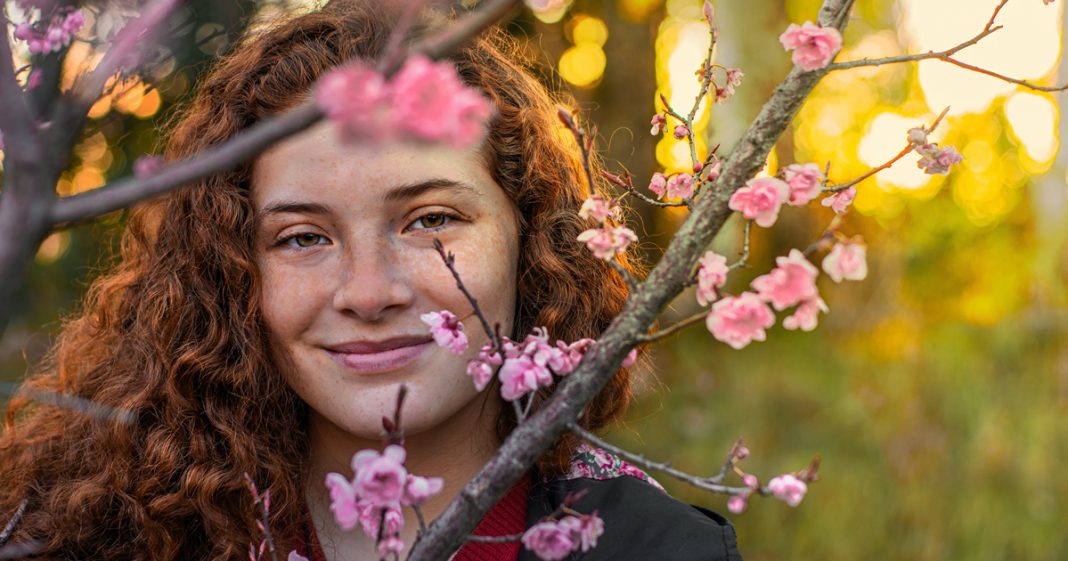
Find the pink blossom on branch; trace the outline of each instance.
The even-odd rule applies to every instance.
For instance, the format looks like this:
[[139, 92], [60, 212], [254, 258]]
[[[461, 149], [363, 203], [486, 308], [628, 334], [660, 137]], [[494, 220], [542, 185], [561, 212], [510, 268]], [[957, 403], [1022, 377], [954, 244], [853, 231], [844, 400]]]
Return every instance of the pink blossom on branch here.
[[437, 312], [429, 312], [420, 316], [421, 320], [429, 326], [431, 334], [438, 345], [447, 349], [456, 354], [462, 354], [468, 346], [468, 340], [462, 324], [455, 315], [447, 310]]
[[484, 135], [485, 123], [491, 113], [490, 104], [480, 92], [463, 84], [453, 64], [447, 61], [432, 61], [425, 56], [417, 55], [409, 58], [391, 80], [393, 117], [394, 125], [403, 129], [424, 140], [446, 142], [460, 148], [472, 145]]
[[822, 268], [834, 282], [839, 283], [843, 280], [863, 280], [867, 276], [866, 247], [860, 243], [837, 243], [822, 262]]
[[824, 176], [818, 165], [811, 163], [806, 164], [790, 164], [784, 168], [784, 178], [790, 189], [788, 204], [795, 206], [802, 206], [819, 196]]
[[769, 482], [768, 487], [775, 497], [785, 502], [792, 507], [796, 507], [803, 499], [807, 491], [807, 484], [791, 474], [786, 474], [774, 478]]
[[650, 134], [655, 136], [660, 134], [666, 130], [666, 115], [658, 113], [653, 116], [650, 122], [651, 125]]
[[728, 203], [730, 209], [739, 212], [747, 219], [754, 220], [760, 226], [767, 228], [773, 225], [777, 219], [780, 208], [789, 198], [789, 185], [782, 180], [772, 177], [759, 177], [751, 180], [733, 193]]
[[472, 145], [483, 136], [486, 122], [491, 113], [490, 104], [481, 93], [462, 82], [454, 66], [446, 61], [434, 62], [420, 54], [409, 58], [388, 83], [382, 75], [362, 61], [355, 61], [327, 73], [317, 85], [315, 96], [317, 103], [327, 117], [338, 124], [345, 139], [362, 137], [383, 138], [404, 134], [426, 141], [445, 142], [460, 148]]
[[326, 477], [325, 484], [329, 491], [331, 499], [330, 509], [334, 514], [335, 519], [342, 529], [349, 530], [355, 527], [359, 522], [359, 511], [355, 489], [349, 480], [337, 473], [329, 473]]
[[527, 528], [522, 537], [522, 542], [525, 548], [531, 551], [540, 559], [544, 561], [560, 561], [569, 555], [577, 547], [570, 528], [562, 527], [557, 521], [544, 521]]
[[827, 313], [828, 309], [826, 303], [818, 295], [810, 299], [802, 301], [793, 314], [783, 319], [783, 327], [789, 330], [801, 329], [803, 331], [813, 331], [817, 326], [819, 312]]
[[850, 187], [836, 192], [820, 201], [822, 206], [829, 207], [837, 214], [841, 214], [845, 212], [852, 203], [856, 195], [856, 187]]
[[381, 454], [374, 450], [363, 450], [356, 453], [351, 461], [355, 474], [354, 487], [359, 499], [377, 507], [385, 507], [397, 504], [403, 496], [408, 474], [403, 464], [406, 457], [406, 450], [398, 445], [388, 445]]
[[746, 510], [749, 496], [749, 493], [740, 493], [731, 496], [727, 502], [727, 507], [730, 512], [736, 514], [742, 513]]
[[502, 364], [503, 359], [499, 353], [491, 353], [492, 347], [492, 343], [486, 343], [480, 350], [478, 358], [469, 361], [467, 368], [467, 374], [471, 376], [475, 386], [478, 391], [482, 391], [490, 382], [495, 371], [495, 367]]
[[440, 492], [443, 487], [443, 479], [439, 477], [424, 477], [408, 474], [403, 496], [401, 504], [406, 506], [422, 504], [430, 497]]
[[822, 27], [807, 21], [802, 25], [791, 24], [778, 38], [786, 51], [793, 51], [792, 59], [793, 63], [806, 71], [811, 71], [826, 67], [842, 47], [842, 38], [840, 32], [832, 27]]
[[674, 128], [673, 135], [675, 138], [680, 140], [686, 138], [690, 133], [689, 129], [684, 125], [679, 125]]
[[951, 146], [940, 149], [936, 144], [925, 144], [916, 148], [915, 151], [921, 155], [921, 159], [917, 163], [917, 167], [924, 170], [924, 172], [931, 175], [940, 174], [944, 175], [948, 173], [951, 165], [959, 163], [963, 160], [963, 156], [957, 152], [955, 148]]
[[702, 307], [717, 299], [717, 289], [725, 284], [730, 268], [726, 265], [726, 258], [712, 251], [707, 251], [700, 260], [697, 275], [698, 285], [696, 296], [698, 302]]
[[764, 301], [750, 291], [737, 296], [724, 298], [714, 303], [706, 321], [707, 327], [714, 337], [736, 349], [743, 348], [753, 341], [763, 341], [767, 338], [765, 330], [774, 325], [775, 318], [774, 314]]
[[616, 200], [605, 197], [599, 194], [594, 194], [587, 198], [583, 203], [578, 213], [580, 217], [592, 219], [599, 223], [603, 223], [608, 217], [613, 217], [617, 219], [621, 216], [622, 209]]
[[686, 173], [680, 173], [672, 176], [667, 182], [665, 194], [669, 198], [686, 199], [692, 197], [694, 193], [694, 177]]
[[527, 394], [535, 391], [541, 386], [550, 386], [553, 381], [552, 374], [546, 366], [538, 364], [531, 356], [523, 355], [519, 357], [506, 359], [499, 372], [502, 398], [508, 401], [513, 401]]
[[628, 245], [638, 239], [632, 230], [624, 226], [611, 227], [607, 226], [599, 229], [590, 229], [583, 232], [577, 237], [577, 241], [584, 242], [597, 258], [607, 260], [613, 259], [616, 254], [623, 253]]
[[811, 299], [818, 296], [816, 285], [816, 278], [819, 273], [818, 269], [807, 260], [802, 252], [797, 249], [792, 249], [786, 258], [781, 256], [776, 258], [777, 267], [767, 274], [758, 277], [752, 281], [751, 285], [757, 292], [761, 299], [771, 303], [775, 309], [781, 311], [802, 301]]

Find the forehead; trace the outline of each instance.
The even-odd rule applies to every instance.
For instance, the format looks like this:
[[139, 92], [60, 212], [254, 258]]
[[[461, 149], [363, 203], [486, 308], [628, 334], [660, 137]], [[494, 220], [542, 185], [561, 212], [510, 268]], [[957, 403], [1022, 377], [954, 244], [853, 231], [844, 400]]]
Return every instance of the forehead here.
[[307, 130], [288, 138], [273, 146], [254, 162], [252, 174], [252, 197], [258, 208], [276, 197], [292, 198], [297, 195], [313, 195], [318, 192], [343, 189], [346, 197], [379, 199], [390, 189], [403, 185], [415, 185], [431, 180], [453, 182], [470, 186], [480, 194], [495, 199], [508, 198], [494, 181], [477, 146], [467, 149], [459, 149], [446, 145], [394, 139], [390, 140], [362, 139], [342, 143], [334, 123], [324, 120]]

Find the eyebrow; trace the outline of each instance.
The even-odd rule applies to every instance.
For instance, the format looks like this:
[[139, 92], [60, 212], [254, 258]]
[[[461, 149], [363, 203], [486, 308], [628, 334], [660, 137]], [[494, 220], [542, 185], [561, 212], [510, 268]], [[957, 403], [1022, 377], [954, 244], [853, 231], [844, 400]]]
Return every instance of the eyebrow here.
[[[466, 183], [444, 178], [435, 178], [413, 183], [403, 184], [389, 191], [383, 199], [387, 202], [397, 202], [418, 197], [429, 192], [438, 191], [456, 191], [481, 197], [482, 193], [470, 185]], [[261, 216], [286, 213], [319, 215], [323, 216], [331, 214], [331, 210], [325, 205], [317, 203], [299, 201], [283, 200], [266, 205], [260, 212]]]

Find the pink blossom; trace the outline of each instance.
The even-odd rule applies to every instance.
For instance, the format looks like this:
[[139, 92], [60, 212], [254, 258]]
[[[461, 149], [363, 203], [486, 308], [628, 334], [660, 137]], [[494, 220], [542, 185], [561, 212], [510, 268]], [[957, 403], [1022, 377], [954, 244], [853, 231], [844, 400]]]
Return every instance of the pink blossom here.
[[940, 149], [935, 144], [926, 144], [916, 148], [916, 150], [922, 157], [917, 163], [917, 167], [923, 169], [925, 173], [932, 175], [939, 174], [948, 174], [951, 165], [959, 163], [963, 160], [963, 156], [957, 152], [955, 148], [951, 146]]
[[690, 133], [689, 129], [684, 125], [679, 125], [674, 128], [673, 134], [676, 139], [683, 139], [687, 137]]
[[742, 476], [743, 483], [748, 487], [754, 489], [759, 487], [759, 481], [758, 477], [752, 474], [746, 474]]
[[655, 193], [659, 199], [665, 195], [666, 189], [667, 179], [664, 174], [658, 172], [654, 173], [649, 185], [649, 190]]
[[792, 23], [780, 36], [780, 41], [786, 51], [793, 50], [792, 62], [807, 72], [826, 67], [842, 47], [842, 38], [840, 32], [832, 27], [821, 27], [807, 21], [801, 26]]
[[835, 213], [839, 214], [844, 213], [853, 201], [856, 195], [856, 187], [850, 187], [836, 192], [821, 201], [821, 206], [830, 207]]
[[380, 559], [388, 559], [399, 555], [403, 552], [405, 545], [403, 541], [396, 535], [390, 535], [379, 541], [377, 545], [377, 552]]
[[867, 275], [866, 252], [866, 246], [859, 243], [837, 243], [822, 262], [822, 268], [834, 282], [838, 283], [844, 280], [863, 280]]
[[594, 342], [594, 339], [584, 338], [569, 344], [562, 341], [557, 341], [556, 346], [560, 350], [563, 361], [560, 367], [552, 367], [555, 373], [562, 376], [570, 373], [578, 365], [585, 353]]
[[727, 507], [729, 511], [735, 514], [743, 513], [747, 509], [748, 493], [739, 493], [731, 496], [727, 502]]
[[929, 133], [922, 127], [915, 127], [908, 130], [908, 140], [910, 144], [917, 145], [923, 145], [928, 143], [927, 137]]
[[761, 299], [771, 303], [775, 309], [781, 311], [802, 301], [818, 296], [815, 282], [819, 272], [817, 268], [810, 263], [798, 249], [792, 249], [786, 258], [781, 256], [776, 258], [777, 267], [769, 273], [758, 277], [752, 281], [751, 285], [757, 292]]
[[696, 296], [698, 303], [702, 306], [706, 306], [717, 298], [717, 289], [725, 284], [730, 268], [726, 265], [726, 258], [712, 251], [707, 251], [700, 260], [697, 275], [698, 285]]
[[594, 194], [585, 200], [578, 213], [583, 218], [590, 218], [602, 224], [607, 218], [612, 217], [619, 218], [621, 214], [621, 208], [617, 200], [606, 198], [599, 194]]
[[548, 386], [552, 384], [552, 376], [548, 368], [535, 362], [532, 357], [524, 355], [517, 358], [506, 359], [499, 372], [499, 378], [501, 382], [501, 396], [508, 401], [513, 401], [531, 392], [537, 390], [539, 386]]
[[134, 162], [133, 171], [136, 178], [141, 179], [145, 179], [154, 176], [164, 166], [164, 160], [162, 157], [153, 155], [141, 156]]
[[818, 312], [828, 313], [828, 309], [826, 304], [818, 295], [810, 299], [801, 302], [793, 314], [783, 319], [783, 327], [789, 330], [800, 329], [804, 331], [812, 331], [818, 326]]
[[595, 512], [589, 515], [580, 516], [568, 515], [560, 519], [557, 524], [560, 529], [570, 533], [571, 541], [575, 544], [574, 548], [586, 553], [596, 547], [597, 539], [604, 533], [604, 522]]
[[788, 184], [781, 180], [773, 177], [761, 177], [750, 180], [745, 185], [734, 192], [729, 200], [728, 206], [732, 210], [740, 212], [746, 219], [755, 220], [758, 225], [767, 228], [773, 225], [777, 219], [780, 208], [788, 199], [790, 190]]
[[439, 312], [430, 312], [421, 315], [420, 319], [430, 327], [431, 334], [438, 345], [447, 349], [456, 354], [464, 353], [469, 343], [462, 324], [455, 315], [447, 310]]
[[422, 55], [415, 55], [408, 58], [404, 66], [395, 74], [390, 82], [393, 94], [392, 103], [394, 124], [424, 140], [447, 142], [458, 148], [469, 146], [480, 140], [484, 133], [485, 123], [491, 113], [490, 104], [481, 93], [465, 85], [461, 80], [454, 65], [447, 61], [434, 62]]
[[653, 135], [657, 135], [666, 130], [666, 115], [658, 113], [653, 116], [651, 120], [651, 128], [650, 133]]
[[495, 371], [495, 366], [502, 364], [503, 360], [499, 352], [490, 354], [493, 346], [492, 343], [486, 343], [479, 352], [479, 358], [469, 361], [467, 368], [467, 374], [471, 376], [475, 386], [478, 391], [482, 391], [490, 382]]
[[74, 36], [84, 25], [85, 21], [83, 13], [79, 10], [74, 10], [65, 14], [53, 17], [47, 28], [43, 32], [36, 29], [29, 23], [23, 23], [16, 26], [14, 34], [15, 39], [26, 41], [30, 54], [47, 54], [58, 51], [70, 44]]
[[735, 88], [741, 85], [744, 74], [739, 68], [726, 68], [726, 84], [722, 87], [717, 87], [715, 91], [715, 96], [714, 103], [722, 103], [726, 101], [735, 94]]
[[637, 349], [631, 349], [626, 356], [622, 362], [621, 365], [622, 368], [628, 368], [632, 366], [636, 363], [637, 359]]
[[414, 505], [418, 505], [426, 501], [430, 497], [440, 492], [443, 487], [443, 479], [439, 477], [424, 477], [408, 474], [402, 504], [406, 506]]
[[361, 500], [377, 507], [384, 507], [396, 504], [403, 496], [408, 474], [403, 465], [406, 455], [405, 449], [398, 445], [388, 445], [381, 454], [374, 450], [367, 449], [357, 452], [352, 459], [353, 468], [356, 474], [354, 485], [357, 494]]
[[722, 170], [722, 163], [718, 161], [708, 167], [705, 177], [707, 181], [713, 181], [719, 178]]
[[357, 503], [356, 491], [350, 482], [343, 476], [337, 473], [329, 473], [326, 477], [325, 483], [330, 492], [331, 502], [330, 508], [333, 512], [336, 521], [341, 528], [347, 530], [354, 528], [358, 523], [359, 511]]
[[577, 237], [577, 241], [584, 242], [598, 259], [611, 260], [616, 254], [623, 253], [628, 245], [638, 239], [632, 230], [624, 226], [606, 227], [598, 229], [590, 229], [583, 232]]
[[287, 557], [287, 561], [309, 561], [309, 559], [300, 554], [296, 550], [292, 550]]
[[404, 523], [403, 514], [398, 505], [390, 506], [384, 508], [375, 506], [368, 502], [363, 501], [359, 503], [361, 528], [366, 535], [372, 538], [377, 538], [379, 534], [379, 524], [384, 518], [385, 526], [383, 534], [388, 535], [396, 535], [403, 529]]
[[775, 317], [771, 310], [756, 294], [745, 292], [738, 296], [724, 298], [714, 303], [706, 321], [707, 327], [714, 337], [736, 349], [743, 348], [753, 341], [764, 341], [766, 337], [765, 330], [774, 325]]
[[692, 175], [685, 173], [679, 173], [671, 177], [666, 184], [666, 193], [667, 197], [684, 199], [692, 197], [694, 192], [694, 179]]
[[745, 446], [738, 446], [734, 453], [734, 457], [739, 460], [743, 460], [747, 458], [750, 454], [749, 449]]
[[767, 486], [775, 497], [785, 502], [792, 507], [796, 507], [803, 499], [807, 491], [807, 487], [806, 483], [800, 480], [790, 473], [773, 478]]
[[547, 330], [543, 327], [537, 327], [523, 340], [523, 354], [529, 357], [540, 366], [545, 366], [556, 372], [564, 371], [569, 372], [572, 367], [569, 354], [564, 347], [550, 345]]
[[572, 528], [561, 525], [554, 521], [544, 521], [530, 527], [522, 536], [522, 544], [540, 559], [544, 561], [558, 561], [564, 559], [576, 548]]
[[316, 102], [327, 118], [338, 124], [343, 139], [351, 139], [363, 136], [381, 138], [391, 134], [390, 91], [383, 76], [373, 68], [361, 61], [354, 61], [329, 72], [320, 79], [316, 87], [315, 94]]
[[824, 175], [817, 164], [810, 163], [808, 164], [790, 164], [784, 168], [784, 177], [790, 189], [788, 204], [795, 206], [802, 206], [819, 196]]

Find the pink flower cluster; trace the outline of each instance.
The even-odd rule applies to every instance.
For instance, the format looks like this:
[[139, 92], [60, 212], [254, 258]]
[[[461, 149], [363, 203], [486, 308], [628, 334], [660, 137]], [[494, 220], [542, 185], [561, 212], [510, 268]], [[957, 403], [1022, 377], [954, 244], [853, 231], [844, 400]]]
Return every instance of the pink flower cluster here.
[[816, 285], [819, 270], [806, 259], [801, 251], [793, 248], [788, 256], [776, 258], [777, 267], [767, 274], [758, 277], [752, 281], [751, 286], [756, 292], [745, 292], [737, 296], [723, 298], [713, 304], [705, 323], [715, 338], [737, 349], [743, 348], [753, 341], [765, 341], [767, 330], [775, 324], [775, 315], [768, 303], [776, 310], [782, 311], [792, 306], [797, 306], [793, 314], [784, 319], [783, 326], [789, 330], [799, 329], [810, 331], [816, 327], [818, 311], [827, 312], [826, 304], [819, 295]]
[[595, 257], [608, 261], [612, 260], [617, 254], [622, 254], [630, 244], [638, 240], [636, 234], [630, 229], [624, 226], [610, 226], [606, 225], [601, 228], [589, 229], [579, 234], [577, 240], [585, 243], [588, 249], [593, 252]]
[[438, 312], [429, 312], [420, 316], [421, 320], [429, 326], [431, 334], [437, 344], [449, 350], [455, 354], [463, 354], [467, 348], [468, 342], [463, 325], [453, 313], [445, 310]]
[[777, 219], [780, 208], [790, 198], [790, 187], [786, 182], [774, 177], [761, 177], [752, 179], [733, 193], [728, 202], [729, 209], [739, 212], [748, 220], [754, 220], [758, 225], [767, 228], [773, 225]]
[[666, 115], [659, 113], [653, 116], [650, 122], [651, 125], [650, 134], [655, 136], [660, 134], [666, 130]]
[[604, 222], [609, 218], [620, 219], [622, 215], [622, 209], [618, 200], [607, 198], [599, 194], [594, 194], [585, 200], [578, 213], [580, 217], [585, 218], [592, 219], [600, 223]]
[[856, 195], [856, 188], [852, 186], [836, 192], [820, 201], [822, 206], [829, 207], [837, 214], [841, 214], [845, 212], [852, 203]]
[[32, 23], [22, 23], [17, 26], [14, 33], [15, 39], [26, 41], [30, 54], [47, 54], [61, 50], [65, 46], [69, 45], [74, 36], [85, 24], [84, 14], [79, 10], [72, 10], [63, 15], [57, 15], [43, 32], [37, 30]]
[[403, 134], [426, 141], [445, 142], [460, 148], [472, 145], [482, 138], [491, 110], [490, 102], [480, 93], [462, 83], [454, 65], [445, 61], [434, 62], [421, 54], [410, 57], [401, 69], [388, 81], [379, 73], [362, 61], [353, 62], [330, 72], [321, 79], [316, 89], [316, 101], [326, 116], [338, 124], [345, 138], [369, 137], [382, 138]]
[[796, 507], [803, 499], [807, 491], [807, 484], [790, 473], [773, 478], [768, 484], [768, 490], [777, 498], [785, 502], [792, 507]]
[[575, 551], [588, 552], [596, 546], [598, 538], [604, 533], [604, 521], [595, 513], [580, 516], [568, 515], [558, 520], [546, 520], [531, 526], [522, 536], [523, 546], [544, 561], [560, 561]]
[[501, 386], [501, 395], [505, 400], [513, 401], [542, 387], [547, 387], [554, 382], [553, 374], [563, 377], [572, 371], [593, 342], [591, 339], [582, 339], [570, 344], [563, 341], [556, 341], [555, 345], [550, 344], [546, 328], [538, 327], [521, 342], [517, 343], [504, 338], [502, 345], [504, 349], [504, 357], [498, 375]]
[[839, 283], [843, 280], [853, 280], [857, 281], [865, 279], [867, 275], [866, 248], [862, 243], [837, 243], [823, 260], [822, 268], [834, 282]]
[[653, 176], [649, 185], [649, 189], [656, 194], [658, 199], [685, 199], [693, 196], [695, 188], [695, 177], [687, 173], [679, 173], [669, 176], [656, 172]]
[[955, 148], [951, 146], [943, 148], [939, 148], [937, 144], [928, 143], [916, 147], [915, 150], [921, 157], [917, 162], [917, 167], [924, 170], [924, 172], [931, 175], [940, 174], [944, 175], [949, 173], [950, 166], [963, 162], [963, 156], [957, 152]]
[[739, 68], [726, 68], [726, 82], [724, 86], [715, 88], [714, 103], [725, 103], [735, 92], [735, 88], [741, 85], [744, 74]]
[[807, 21], [802, 25], [792, 24], [780, 35], [779, 40], [786, 51], [793, 51], [792, 60], [794, 64], [806, 71], [811, 71], [826, 67], [842, 47], [842, 37], [839, 31], [832, 27], [822, 27]]
[[[404, 466], [407, 451], [400, 445], [388, 445], [382, 453], [370, 449], [357, 452], [352, 459], [352, 466], [355, 476], [351, 480], [338, 473], [328, 473], [325, 482], [331, 497], [331, 509], [339, 526], [348, 531], [359, 525], [366, 535], [375, 539], [382, 538], [378, 543], [378, 555], [383, 558], [403, 550], [404, 544], [399, 538], [399, 533], [405, 526], [401, 506], [417, 506], [442, 490], [443, 480], [437, 477], [422, 477], [409, 474]], [[385, 527], [380, 529], [384, 521]]]
[[728, 500], [727, 505], [729, 511], [736, 514], [740, 514], [746, 510], [750, 496], [759, 489], [759, 479], [754, 474], [742, 474], [742, 481], [748, 490], [731, 496]]
[[696, 294], [697, 301], [703, 307], [716, 300], [717, 296], [717, 290], [725, 284], [730, 269], [726, 264], [726, 258], [712, 251], [707, 251], [700, 260], [697, 275], [698, 286]]

